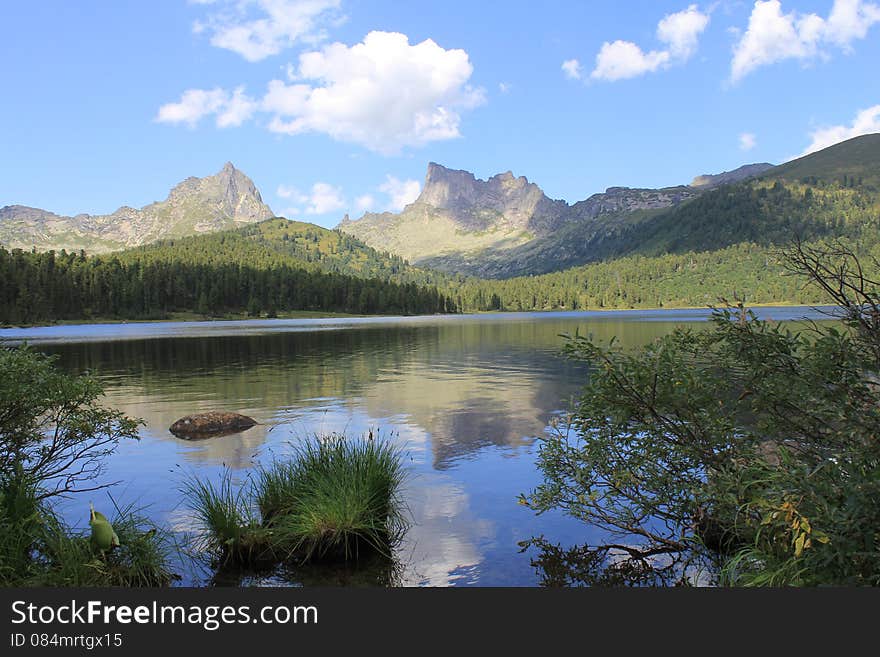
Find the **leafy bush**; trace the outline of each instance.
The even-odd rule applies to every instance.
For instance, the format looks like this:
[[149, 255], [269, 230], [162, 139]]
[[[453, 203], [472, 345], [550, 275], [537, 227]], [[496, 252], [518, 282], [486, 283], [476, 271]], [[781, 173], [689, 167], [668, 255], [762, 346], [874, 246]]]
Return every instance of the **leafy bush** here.
[[741, 304], [714, 310], [709, 328], [682, 328], [634, 352], [596, 343], [589, 337], [571, 336], [566, 346], [569, 356], [592, 363], [591, 377], [570, 419], [542, 441], [538, 459], [545, 481], [520, 501], [540, 513], [555, 507], [603, 529], [612, 537], [607, 544], [590, 546], [593, 568], [604, 568], [611, 550], [647, 565], [674, 563], [682, 582], [695, 564], [709, 565], [722, 583], [740, 585], [880, 584], [880, 336], [879, 288], [851, 251], [837, 244], [821, 251], [797, 245], [786, 256], [791, 269], [806, 274], [836, 301], [844, 321], [804, 325], [797, 332], [757, 318]]
[[95, 552], [88, 536], [67, 526], [54, 511], [53, 501], [59, 497], [107, 488], [108, 484], [95, 484], [95, 480], [104, 473], [105, 461], [122, 439], [137, 438], [138, 421], [97, 404], [104, 391], [96, 380], [87, 376], [70, 376], [56, 370], [52, 359], [25, 346], [15, 349], [0, 348], [0, 585], [103, 586], [152, 586], [169, 584], [175, 576], [168, 569], [171, 547], [168, 536], [132, 509], [118, 510], [113, 522], [121, 546], [104, 554]]

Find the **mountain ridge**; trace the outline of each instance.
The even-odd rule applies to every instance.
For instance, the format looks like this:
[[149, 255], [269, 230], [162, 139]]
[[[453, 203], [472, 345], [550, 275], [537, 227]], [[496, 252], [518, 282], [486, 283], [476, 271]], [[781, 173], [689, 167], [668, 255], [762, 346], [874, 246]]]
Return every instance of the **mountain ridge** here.
[[[422, 192], [400, 213], [368, 213], [353, 221], [346, 217], [336, 229], [383, 253], [452, 275], [496, 278], [535, 275], [634, 254], [652, 255], [722, 248], [743, 241], [769, 245], [789, 239], [797, 231], [816, 237], [858, 231], [861, 224], [872, 226], [880, 204], [880, 134], [857, 137], [775, 167], [766, 163], [747, 164], [731, 171], [694, 177], [691, 184], [659, 188], [612, 187], [573, 204], [548, 197], [537, 184], [508, 170], [483, 180], [471, 173], [429, 162]], [[189, 177], [173, 187], [166, 199], [137, 209], [125, 205], [110, 215], [79, 214], [71, 217], [16, 204], [0, 208], [0, 244], [8, 248], [74, 250], [102, 253], [140, 246], [161, 240], [213, 232], [260, 222], [274, 216], [251, 179], [227, 162], [218, 173], [203, 178]]]
[[112, 213], [104, 215], [79, 214], [69, 217], [29, 206], [11, 205], [0, 208], [0, 244], [8, 248], [47, 250], [85, 250], [91, 253], [104, 253], [142, 245], [164, 238], [212, 232], [271, 218], [275, 214], [264, 202], [253, 181], [230, 162], [226, 162], [218, 173], [201, 178], [190, 176], [173, 187], [164, 200], [151, 203], [139, 209], [124, 205]]
[[764, 163], [746, 165], [732, 171], [695, 177], [696, 185], [680, 185], [655, 189], [614, 186], [574, 203], [549, 198], [537, 184], [507, 171], [482, 180], [469, 171], [448, 168], [430, 161], [419, 197], [399, 213], [366, 213], [356, 221], [347, 217], [336, 227], [376, 249], [397, 254], [416, 265], [448, 272], [493, 277], [547, 272], [552, 261], [547, 257], [554, 248], [567, 255], [562, 261], [573, 266], [590, 260], [571, 252], [571, 238], [587, 243], [599, 243], [633, 223], [646, 219], [725, 184], [740, 181], [767, 171], [772, 165]]

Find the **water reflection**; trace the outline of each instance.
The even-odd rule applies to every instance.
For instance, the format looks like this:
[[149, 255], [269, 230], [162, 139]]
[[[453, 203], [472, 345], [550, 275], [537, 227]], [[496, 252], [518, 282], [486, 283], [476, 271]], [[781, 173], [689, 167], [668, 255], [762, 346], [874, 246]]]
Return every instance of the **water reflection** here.
[[646, 559], [634, 558], [620, 549], [607, 549], [585, 546], [562, 547], [558, 544], [553, 544], [540, 537], [521, 543], [522, 551], [537, 551], [530, 562], [539, 578], [540, 586], [555, 588], [562, 587], [621, 587], [692, 586], [710, 584], [713, 580], [680, 554], [660, 554]]
[[[457, 459], [489, 446], [520, 445], [542, 431], [553, 411], [573, 393], [578, 367], [560, 358], [561, 332], [570, 327], [562, 323], [514, 323], [501, 326], [481, 323], [306, 333], [133, 340], [44, 346], [44, 350], [57, 353], [65, 370], [91, 371], [106, 382], [109, 402], [146, 421], [146, 433], [157, 440], [174, 440], [166, 430], [178, 417], [199, 411], [228, 410], [254, 417], [262, 424], [234, 437], [228, 436], [185, 450], [186, 458], [225, 462], [241, 468], [247, 455], [266, 440], [271, 427], [292, 419], [311, 425], [304, 417], [343, 404], [379, 419], [404, 412], [410, 422], [432, 434], [433, 466], [443, 469]], [[614, 323], [603, 325], [610, 335], [621, 327]]]
[[[536, 585], [546, 578], [531, 565], [536, 555], [519, 552], [518, 542], [543, 534], [568, 546], [592, 541], [596, 530], [559, 514], [536, 516], [516, 503], [517, 496], [540, 483], [532, 445], [554, 415], [576, 397], [588, 374], [585, 366], [561, 357], [562, 334], [577, 331], [635, 347], [672, 330], [676, 322], [705, 319], [704, 311], [658, 313], [554, 314], [365, 321], [216, 323], [194, 328], [186, 325], [126, 325], [119, 340], [108, 327], [54, 327], [51, 334], [30, 330], [40, 349], [58, 355], [60, 366], [71, 372], [91, 371], [105, 383], [107, 403], [145, 421], [140, 441], [123, 444], [107, 467], [114, 479], [124, 480], [112, 493], [129, 504], [148, 505], [152, 516], [184, 535], [195, 530], [179, 491], [186, 476], [215, 477], [229, 467], [241, 484], [254, 464], [286, 454], [294, 443], [317, 433], [382, 433], [403, 446], [410, 475], [404, 496], [414, 522], [392, 564], [356, 572], [294, 569], [283, 573], [224, 573], [216, 579], [204, 568], [186, 576], [184, 583], [327, 584], [484, 585]], [[214, 410], [243, 413], [261, 422], [245, 432], [197, 442], [178, 439], [167, 428], [183, 415]], [[75, 518], [86, 517], [74, 501], [68, 508]], [[803, 310], [785, 309], [780, 316], [803, 315]], [[20, 338], [25, 334], [0, 331], [0, 337]]]

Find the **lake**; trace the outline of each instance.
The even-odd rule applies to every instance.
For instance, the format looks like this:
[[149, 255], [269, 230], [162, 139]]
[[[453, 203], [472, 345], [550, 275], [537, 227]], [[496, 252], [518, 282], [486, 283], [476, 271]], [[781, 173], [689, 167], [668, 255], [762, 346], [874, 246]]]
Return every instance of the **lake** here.
[[[681, 324], [706, 321], [709, 310], [660, 310], [654, 311], [511, 313], [460, 316], [140, 323], [0, 329], [0, 341], [24, 341], [58, 357], [58, 366], [71, 373], [91, 372], [105, 385], [106, 403], [146, 422], [139, 441], [126, 441], [108, 462], [109, 480], [120, 481], [110, 491], [118, 503], [143, 506], [151, 517], [182, 535], [196, 531], [180, 490], [187, 476], [218, 477], [228, 467], [237, 483], [244, 483], [255, 464], [289, 452], [293, 444], [315, 434], [381, 435], [403, 447], [408, 475], [404, 496], [413, 525], [397, 550], [394, 572], [317, 568], [261, 574], [224, 574], [216, 577], [206, 563], [180, 563], [183, 584], [324, 585], [385, 583], [434, 586], [534, 586], [542, 582], [529, 551], [521, 552], [517, 543], [539, 535], [562, 545], [582, 544], [600, 537], [593, 528], [557, 513], [537, 516], [516, 501], [539, 483], [536, 438], [545, 433], [552, 418], [571, 407], [587, 377], [587, 366], [562, 357], [563, 334], [591, 334], [606, 341], [615, 335], [625, 346], [644, 344]], [[194, 442], [174, 438], [167, 428], [182, 415], [224, 409], [249, 415], [262, 424], [242, 433]], [[98, 508], [113, 509], [106, 491], [65, 502], [62, 512], [81, 527], [87, 527], [89, 496]], [[805, 318], [827, 319], [815, 308], [783, 307], [756, 309], [761, 318], [783, 321]]]

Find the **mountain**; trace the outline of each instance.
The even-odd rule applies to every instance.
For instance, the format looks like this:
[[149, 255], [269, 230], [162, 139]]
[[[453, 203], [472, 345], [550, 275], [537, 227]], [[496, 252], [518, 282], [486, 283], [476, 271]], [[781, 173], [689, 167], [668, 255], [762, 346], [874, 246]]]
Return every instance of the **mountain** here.
[[[827, 250], [829, 240], [842, 240], [861, 256], [868, 277], [876, 279], [877, 255], [880, 251], [880, 134], [860, 136], [733, 183], [719, 185], [693, 198], [629, 224], [621, 224], [591, 243], [577, 240], [578, 223], [563, 229], [552, 238], [558, 241], [555, 250], [540, 251], [540, 240], [531, 245], [535, 272], [542, 262], [565, 260], [569, 253], [606, 254], [585, 265], [498, 280], [466, 279], [454, 290], [457, 306], [482, 310], [529, 310], [619, 308], [699, 307], [719, 303], [720, 299], [744, 298], [751, 304], [795, 303], [810, 304], [828, 302], [824, 291], [788, 270], [782, 252], [797, 237], [809, 246]], [[522, 258], [515, 248], [506, 254]]]
[[877, 242], [880, 237], [880, 134], [872, 134], [854, 138], [770, 169], [755, 177], [711, 190], [688, 203], [660, 214], [639, 226], [630, 236], [629, 243], [614, 255], [681, 253], [689, 251], [712, 251], [743, 243], [772, 247], [786, 244], [796, 237], [805, 240], [832, 238], [847, 238], [864, 244]]
[[58, 215], [44, 210], [16, 205], [0, 208], [0, 245], [10, 248], [46, 250], [85, 250], [90, 253], [103, 253], [140, 245], [164, 238], [219, 231], [271, 218], [274, 214], [262, 200], [260, 193], [250, 178], [227, 162], [217, 174], [202, 178], [190, 177], [173, 188], [166, 199], [138, 209], [125, 206], [108, 215], [81, 214], [71, 217]]
[[566, 220], [569, 208], [565, 202], [550, 200], [539, 187], [523, 177], [515, 177], [509, 171], [486, 180], [478, 180], [470, 172], [448, 169], [433, 162], [428, 165], [425, 183], [417, 200], [406, 207], [401, 215], [368, 213], [356, 222], [344, 219], [339, 228], [377, 249], [395, 253], [413, 262], [449, 251], [477, 251], [502, 244], [512, 246], [526, 243], [537, 236], [550, 233]]
[[742, 166], [734, 170], [718, 174], [714, 174], [701, 175], [694, 178], [690, 186], [696, 188], [713, 188], [721, 185], [734, 183], [749, 178], [757, 176], [773, 168], [774, 165], [767, 163], [757, 163]]
[[[524, 244], [482, 250], [476, 255], [446, 255], [445, 267], [456, 271], [452, 275], [414, 267], [397, 255], [375, 249], [342, 231], [276, 218], [230, 230], [163, 240], [105, 256], [82, 257], [75, 253], [12, 254], [0, 247], [0, 322], [23, 322], [90, 317], [162, 318], [182, 311], [203, 315], [247, 312], [248, 316], [301, 310], [373, 313], [676, 307], [696, 307], [744, 295], [750, 303], [815, 303], [823, 300], [820, 291], [787, 272], [778, 251], [796, 237], [820, 247], [826, 239], [845, 239], [869, 259], [880, 251], [880, 137], [870, 134], [751, 176], [754, 170], [739, 170], [737, 182], [648, 190], [613, 188], [571, 206], [548, 198], [528, 180], [505, 173], [485, 181], [434, 165], [424, 194], [402, 214], [417, 208], [441, 214], [464, 235], [492, 229], [527, 232], [536, 236]], [[468, 268], [496, 273], [501, 280], [463, 277]], [[34, 210], [33, 221], [53, 221], [44, 213]]]
[[338, 228], [377, 249], [400, 255], [416, 265], [448, 272], [495, 278], [550, 272], [582, 264], [614, 254], [621, 250], [620, 237], [630, 232], [631, 227], [717, 187], [765, 172], [772, 164], [752, 164], [724, 174], [700, 176], [691, 184], [658, 189], [614, 187], [572, 205], [546, 196], [538, 185], [506, 172], [481, 181], [468, 171], [452, 170], [432, 162], [428, 167], [421, 195], [400, 213], [367, 213], [358, 220], [343, 219]]
[[880, 189], [880, 132], [853, 138], [836, 144], [814, 153], [792, 160], [765, 173], [763, 177], [814, 184], [825, 183], [840, 183], [865, 185]]

